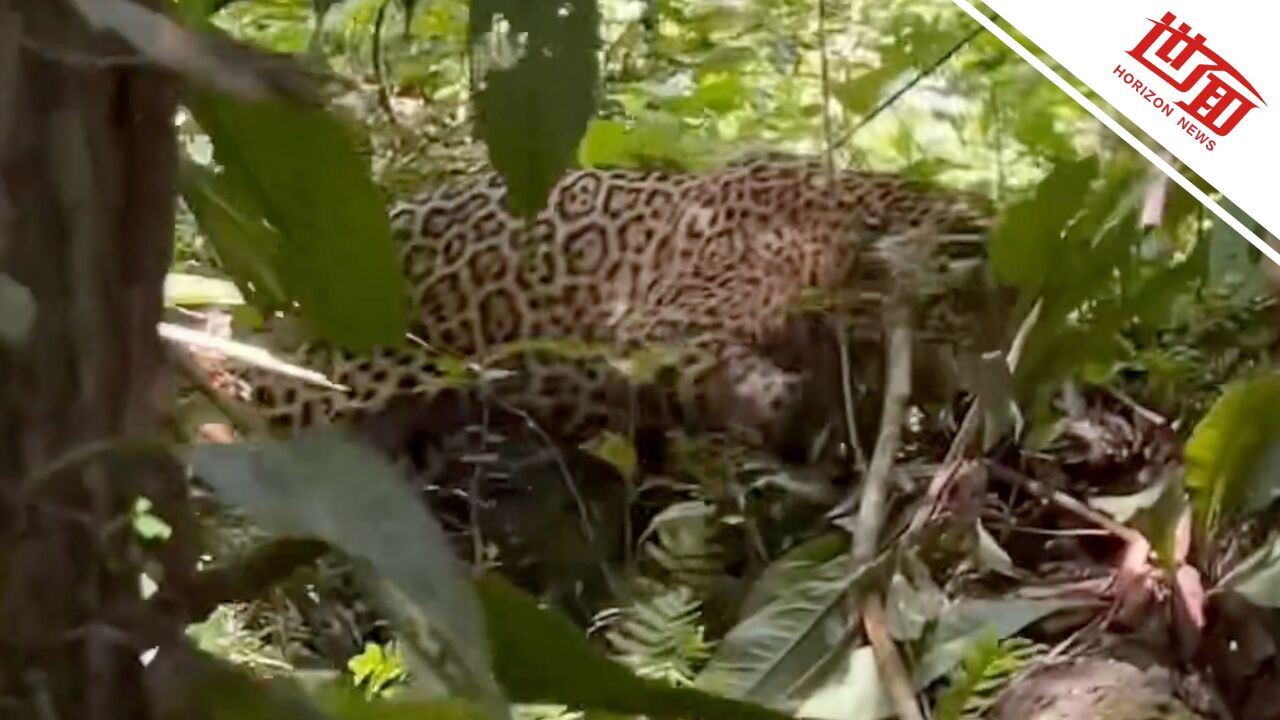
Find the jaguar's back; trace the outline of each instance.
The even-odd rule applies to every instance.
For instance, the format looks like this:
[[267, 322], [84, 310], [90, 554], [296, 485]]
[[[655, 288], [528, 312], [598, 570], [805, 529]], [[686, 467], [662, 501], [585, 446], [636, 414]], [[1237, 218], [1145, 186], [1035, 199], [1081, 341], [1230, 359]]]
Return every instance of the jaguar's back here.
[[[294, 426], [376, 410], [395, 397], [430, 395], [438, 385], [440, 355], [487, 362], [512, 342], [540, 339], [594, 341], [618, 352], [659, 342], [677, 347], [676, 384], [659, 390], [641, 422], [716, 427], [738, 424], [770, 429], [797, 395], [801, 373], [779, 366], [760, 350], [782, 333], [790, 311], [808, 289], [834, 290], [852, 283], [856, 291], [877, 296], [892, 272], [943, 257], [928, 249], [949, 235], [981, 233], [986, 218], [967, 198], [918, 185], [893, 175], [844, 171], [831, 176], [820, 164], [766, 160], [701, 174], [663, 173], [618, 170], [578, 170], [567, 173], [552, 191], [546, 209], [528, 222], [506, 211], [506, 188], [495, 173], [469, 178], [397, 205], [391, 215], [413, 309], [411, 332], [426, 343], [359, 357], [331, 349], [309, 348], [303, 359], [351, 391], [329, 390], [255, 370], [244, 372], [264, 413], [277, 422]], [[555, 436], [578, 440], [604, 428], [634, 428], [637, 409], [631, 381], [600, 357], [565, 358], [544, 350], [527, 350], [498, 363], [515, 374], [492, 384], [492, 397], [528, 414]]]

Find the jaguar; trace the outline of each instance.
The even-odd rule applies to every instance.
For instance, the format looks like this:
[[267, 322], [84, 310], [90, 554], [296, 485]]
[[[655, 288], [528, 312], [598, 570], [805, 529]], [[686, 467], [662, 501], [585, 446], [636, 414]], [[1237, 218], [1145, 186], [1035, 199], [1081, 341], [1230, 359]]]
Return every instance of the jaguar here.
[[[391, 406], [419, 403], [442, 392], [446, 366], [483, 368], [483, 396], [564, 442], [578, 442], [607, 430], [634, 433], [640, 428], [707, 430], [745, 428], [768, 440], [780, 439], [806, 385], [804, 364], [780, 361], [776, 348], [794, 333], [795, 309], [814, 294], [844, 292], [871, 319], [879, 299], [893, 287], [910, 286], [918, 297], [941, 296], [950, 248], [980, 246], [990, 217], [982, 200], [889, 173], [830, 169], [818, 161], [771, 157], [749, 159], [707, 173], [582, 168], [564, 173], [541, 212], [527, 220], [507, 210], [507, 187], [496, 172], [460, 179], [393, 206], [392, 231], [409, 294], [411, 342], [361, 355], [313, 342], [297, 348], [290, 359], [327, 375], [332, 385], [307, 382], [257, 367], [236, 367], [237, 385], [274, 427], [288, 429], [373, 415]], [[661, 372], [638, 373], [634, 354], [662, 347]]]

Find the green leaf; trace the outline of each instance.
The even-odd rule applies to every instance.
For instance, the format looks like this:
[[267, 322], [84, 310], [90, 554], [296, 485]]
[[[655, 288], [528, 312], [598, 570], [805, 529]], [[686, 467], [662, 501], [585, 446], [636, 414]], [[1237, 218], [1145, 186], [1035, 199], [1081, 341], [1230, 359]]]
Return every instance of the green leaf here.
[[430, 678], [421, 676], [417, 666], [410, 667], [417, 681], [435, 680], [449, 693], [484, 701], [496, 717], [506, 716], [505, 703], [491, 676], [483, 622], [475, 595], [451, 549], [446, 536], [399, 473], [382, 455], [330, 428], [304, 433], [290, 442], [271, 442], [256, 448], [244, 445], [201, 445], [192, 454], [192, 469], [226, 501], [246, 511], [267, 529], [286, 536], [316, 538], [343, 550], [359, 567], [375, 572], [384, 609], [406, 626], [406, 653], [419, 655], [421, 665], [430, 657]]
[[781, 720], [788, 717], [759, 706], [635, 676], [623, 666], [604, 657], [567, 619], [539, 606], [533, 599], [498, 576], [488, 575], [477, 581], [476, 587], [482, 603], [489, 632], [489, 645], [497, 678], [514, 702], [561, 704], [573, 709], [600, 710], [626, 715], [646, 715], [652, 717], [678, 717], [705, 720]]
[[1030, 624], [1061, 610], [1086, 606], [1087, 600], [1038, 600], [1012, 599], [1008, 600], [963, 600], [949, 607], [942, 613], [935, 629], [926, 639], [926, 649], [915, 670], [915, 683], [917, 688], [926, 687], [948, 673], [985, 641], [992, 637], [1002, 639], [1018, 632]]
[[1092, 182], [1098, 174], [1098, 160], [1092, 156], [1086, 158], [1061, 162], [1037, 187], [1033, 196], [1009, 208], [1000, 220], [991, 239], [989, 250], [993, 271], [1004, 281], [1021, 289], [1027, 294], [1033, 294], [1045, 283], [1057, 258], [1063, 251], [1062, 235], [1068, 222], [1079, 210]]
[[581, 142], [578, 152], [578, 162], [585, 167], [627, 167], [633, 165], [632, 146], [626, 126], [622, 123], [615, 120], [596, 119], [591, 121]]
[[703, 108], [714, 113], [720, 114], [729, 112], [740, 106], [746, 98], [746, 89], [739, 74], [725, 72], [709, 72], [701, 75], [693, 95], [694, 100]]
[[405, 679], [407, 671], [403, 657], [394, 643], [388, 643], [385, 647], [374, 643], [366, 643], [364, 651], [348, 660], [347, 666], [353, 677], [353, 683], [357, 686], [364, 686], [367, 698], [377, 697], [389, 687]]
[[284, 241], [278, 232], [266, 223], [262, 210], [237, 186], [228, 181], [225, 174], [216, 173], [195, 163], [185, 162], [180, 165], [180, 179], [183, 198], [222, 264], [235, 281], [244, 296], [260, 309], [268, 311], [286, 306], [288, 297], [279, 276], [279, 253]]
[[[312, 332], [351, 350], [360, 351], [381, 345], [400, 345], [407, 326], [407, 294], [390, 234], [389, 219], [381, 196], [371, 180], [367, 164], [354, 150], [353, 136], [338, 121], [323, 110], [277, 102], [241, 102], [222, 96], [196, 92], [188, 103], [196, 119], [213, 141], [215, 159], [224, 169], [226, 181], [239, 194], [252, 200], [282, 239], [274, 266], [288, 295], [300, 303], [303, 317]], [[250, 215], [241, 217], [242, 225], [257, 220]]]
[[153, 504], [149, 498], [139, 497], [132, 508], [132, 523], [135, 533], [144, 540], [167, 540], [172, 534], [172, 528], [162, 519], [152, 512]]
[[468, 31], [476, 89], [477, 127], [481, 138], [487, 145], [491, 163], [507, 182], [509, 207], [518, 214], [532, 216], [542, 209], [558, 178], [572, 162], [588, 122], [595, 112], [595, 93], [598, 80], [597, 53], [599, 20], [595, 0], [558, 0], [554, 2], [528, 2], [524, 0], [472, 0]]
[[979, 642], [952, 675], [947, 688], [939, 697], [934, 709], [935, 720], [966, 720], [985, 717], [999, 694], [1022, 668], [1045, 649], [1024, 638], [1014, 637], [1001, 640], [993, 635]]
[[849, 590], [862, 576], [866, 569], [855, 572], [846, 553], [826, 562], [793, 569], [794, 584], [782, 590], [779, 595], [731, 629], [721, 641], [714, 655], [697, 680], [697, 686], [712, 691], [778, 706], [788, 699], [787, 694], [799, 679], [827, 660], [846, 631], [848, 621], [846, 605]]
[[1211, 537], [1221, 523], [1231, 521], [1238, 512], [1252, 512], [1267, 507], [1280, 493], [1280, 376], [1273, 374], [1236, 382], [1228, 387], [1196, 427], [1185, 449], [1187, 489], [1191, 495], [1197, 527], [1206, 538]]
[[613, 432], [604, 432], [585, 449], [614, 466], [623, 477], [628, 478], [633, 477], [638, 463], [636, 451], [630, 439]]
[[1257, 605], [1268, 608], [1280, 608], [1280, 537], [1271, 540], [1237, 565], [1219, 582], [1216, 589], [1235, 591]]
[[851, 80], [837, 84], [833, 89], [833, 94], [850, 114], [859, 116], [864, 115], [876, 106], [884, 92], [886, 86], [902, 73], [903, 67], [895, 64], [885, 64], [866, 71]]
[[740, 612], [743, 618], [751, 616], [779, 598], [796, 584], [812, 577], [816, 569], [828, 562], [847, 553], [849, 545], [849, 535], [842, 531], [831, 531], [807, 541], [793, 548], [765, 568], [758, 579], [754, 582], [742, 605]]

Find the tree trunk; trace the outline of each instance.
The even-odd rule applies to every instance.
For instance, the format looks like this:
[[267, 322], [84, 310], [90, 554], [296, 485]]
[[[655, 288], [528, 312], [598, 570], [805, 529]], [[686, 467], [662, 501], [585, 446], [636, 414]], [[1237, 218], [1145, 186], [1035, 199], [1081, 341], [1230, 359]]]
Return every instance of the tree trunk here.
[[[181, 478], [159, 435], [165, 393], [159, 383], [162, 351], [155, 329], [162, 307], [162, 283], [171, 256], [175, 171], [175, 87], [172, 78], [151, 68], [113, 36], [91, 32], [68, 3], [55, 0], [0, 0], [0, 717], [125, 720], [149, 717], [139, 654], [181, 626], [155, 617], [139, 595], [139, 578], [149, 549], [134, 533], [129, 513], [138, 497], [149, 497], [162, 510], [181, 500]], [[136, 0], [159, 10], [162, 0]]]

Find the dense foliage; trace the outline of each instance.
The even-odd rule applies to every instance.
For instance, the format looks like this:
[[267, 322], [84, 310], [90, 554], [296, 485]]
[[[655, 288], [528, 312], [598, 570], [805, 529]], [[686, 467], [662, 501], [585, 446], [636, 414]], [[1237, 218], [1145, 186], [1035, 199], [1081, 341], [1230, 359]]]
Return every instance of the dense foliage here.
[[[877, 718], [903, 711], [901, 690], [937, 705], [936, 718], [983, 717], [1001, 689], [1072, 629], [1154, 602], [1168, 603], [1175, 628], [1207, 637], [1205, 590], [1244, 599], [1254, 618], [1277, 608], [1275, 540], [1266, 527], [1277, 494], [1280, 393], [1272, 365], [1277, 316], [1265, 259], [1098, 126], [1087, 114], [945, 0], [857, 0], [843, 5], [782, 0], [571, 0], [560, 4], [496, 0], [174, 0], [174, 15], [189, 25], [297, 60], [279, 67], [259, 57], [269, 100], [194, 82], [177, 123], [184, 147], [176, 255], [167, 298], [175, 317], [227, 318], [242, 336], [279, 311], [299, 318], [303, 334], [357, 349], [402, 343], [408, 311], [385, 212], [389, 200], [488, 165], [506, 178], [515, 210], [532, 215], [568, 166], [710, 168], [750, 152], [781, 151], [896, 172], [991, 197], [999, 219], [987, 247], [990, 280], [1010, 301], [989, 310], [987, 353], [926, 370], [955, 393], [918, 405], [900, 453], [879, 543], [868, 552], [850, 543], [868, 467], [847, 452], [844, 468], [795, 468], [693, 439], [675, 447], [676, 474], [622, 493], [617, 548], [555, 538], [535, 548], [536, 570], [504, 579], [504, 557], [480, 546], [462, 567], [446, 527], [382, 457], [331, 432], [247, 444], [192, 444], [190, 457], [207, 532], [206, 562], [217, 571], [294, 541], [305, 551], [276, 584], [219, 606], [188, 632], [207, 669], [200, 679], [216, 712], [256, 707], [264, 717], [562, 717], [571, 714], [721, 718]], [[1079, 594], [1018, 592], [1023, 585], [1061, 580], [1056, 563], [1133, 582]], [[637, 478], [635, 448], [614, 435], [589, 448], [627, 478]], [[877, 411], [876, 372], [861, 372], [842, 389]], [[164, 524], [140, 506], [133, 525], [151, 543], [164, 543]], [[867, 640], [877, 605], [898, 665]], [[199, 397], [182, 405], [192, 427], [217, 414]], [[980, 423], [980, 448], [966, 444], [965, 415]], [[1195, 661], [1210, 667], [1218, 659], [1203, 641]], [[577, 526], [565, 512], [537, 527]], [[584, 591], [583, 571], [607, 565]], [[529, 502], [513, 513], [553, 512]]]

